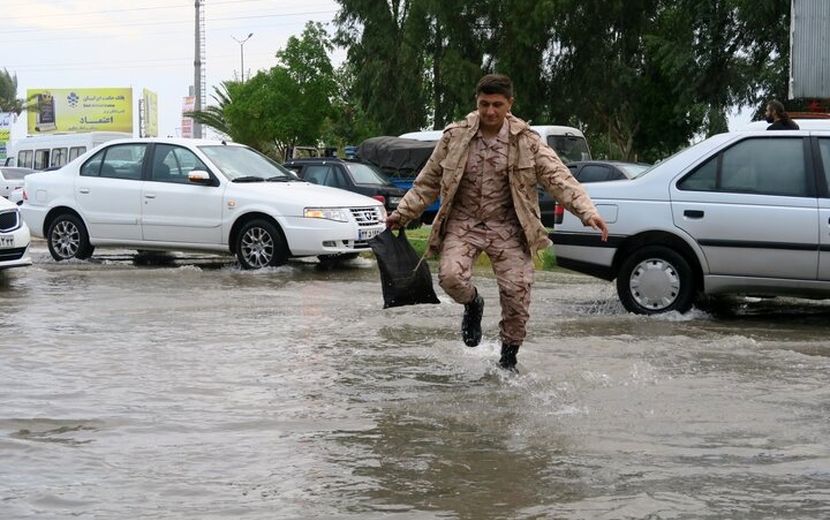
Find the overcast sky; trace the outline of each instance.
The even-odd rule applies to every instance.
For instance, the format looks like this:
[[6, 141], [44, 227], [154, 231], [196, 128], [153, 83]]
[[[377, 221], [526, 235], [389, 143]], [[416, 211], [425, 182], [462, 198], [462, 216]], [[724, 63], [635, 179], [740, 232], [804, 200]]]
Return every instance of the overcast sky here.
[[[144, 87], [157, 93], [159, 105], [159, 136], [177, 135], [180, 125], [182, 100], [193, 81], [195, 2], [190, 0], [0, 0], [0, 11], [3, 15], [0, 27], [0, 65], [18, 76], [18, 97], [25, 97], [28, 88], [133, 87], [134, 129], [138, 131], [137, 101]], [[284, 46], [290, 36], [300, 35], [307, 20], [323, 22], [332, 33], [332, 21], [338, 9], [335, 0], [206, 0], [204, 4], [206, 27], [206, 56], [201, 57], [206, 71], [208, 104], [213, 86], [224, 80], [238, 78], [240, 67], [240, 45], [232, 38], [243, 39], [250, 33], [254, 34], [244, 45], [245, 68], [252, 73], [276, 64], [275, 52]], [[12, 141], [26, 136], [25, 113], [13, 127]], [[331, 58], [338, 65], [346, 55], [338, 50]]]
[[[193, 81], [194, 35], [194, 0], [0, 0], [0, 11], [3, 15], [0, 31], [1, 66], [18, 75], [19, 97], [24, 97], [28, 88], [66, 89], [89, 87], [133, 87], [135, 134], [138, 130], [137, 100], [145, 87], [159, 94], [159, 136], [179, 135], [182, 101]], [[300, 35], [306, 22], [311, 20], [325, 23], [331, 34], [338, 6], [334, 0], [205, 0], [204, 5], [206, 24], [206, 56], [202, 57], [207, 76], [207, 103], [211, 103], [212, 87], [224, 80], [238, 78], [240, 68], [240, 46], [234, 38], [243, 39], [251, 32], [254, 36], [244, 44], [245, 69], [251, 73], [272, 67], [276, 62], [274, 55], [292, 35]], [[12, 141], [26, 136], [25, 114], [12, 128]], [[750, 120], [750, 112], [730, 116], [730, 127], [741, 126]], [[345, 50], [336, 50], [331, 59], [337, 66], [345, 57]]]

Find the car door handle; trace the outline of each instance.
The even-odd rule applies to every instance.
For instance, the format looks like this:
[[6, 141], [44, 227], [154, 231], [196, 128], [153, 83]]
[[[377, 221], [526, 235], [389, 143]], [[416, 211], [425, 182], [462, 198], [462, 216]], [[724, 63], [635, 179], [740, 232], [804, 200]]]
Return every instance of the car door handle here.
[[148, 199], [152, 199], [156, 198], [156, 196], [155, 194], [147, 193], [143, 196]]
[[83, 194], [87, 194], [91, 191], [87, 188], [79, 188], [79, 192]]
[[684, 216], [690, 218], [694, 219], [698, 219], [703, 218], [704, 214], [704, 212], [700, 210], [685, 210], [684, 212]]

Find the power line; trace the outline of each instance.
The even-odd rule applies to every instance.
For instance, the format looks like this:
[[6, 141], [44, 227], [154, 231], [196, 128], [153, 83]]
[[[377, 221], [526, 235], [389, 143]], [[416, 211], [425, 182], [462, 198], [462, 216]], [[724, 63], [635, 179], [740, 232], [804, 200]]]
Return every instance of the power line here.
[[[192, 7], [192, 2], [188, 2], [177, 5], [170, 5], [148, 6], [117, 9], [102, 10], [79, 12], [61, 13], [60, 18], [100, 14], [106, 14], [169, 9], [188, 9]], [[264, 2], [273, 2], [273, 0], [226, 0], [224, 1], [211, 1], [209, 6], [233, 4], [237, 5], [241, 3]], [[14, 22], [22, 20], [30, 20], [33, 16], [25, 16], [15, 17], [3, 17], [3, 23]], [[5, 9], [18, 6], [24, 7], [31, 7], [31, 2], [27, 2], [18, 4], [4, 5]], [[43, 16], [38, 15], [38, 19], [43, 19]]]
[[[171, 21], [160, 21], [129, 23], [116, 25], [110, 24], [90, 24], [71, 26], [67, 26], [51, 27], [47, 29], [42, 28], [17, 29], [0, 31], [0, 35], [22, 33], [28, 33], [49, 30], [88, 29], [93, 28], [112, 28], [116, 29], [126, 27], [132, 27], [152, 25], [152, 26], [176, 24], [192, 24], [191, 20], [175, 20]], [[252, 19], [271, 18], [278, 18], [294, 16], [304, 16], [322, 14], [332, 14], [337, 11], [326, 10], [324, 11], [311, 11], [295, 13], [261, 14], [248, 16], [211, 18], [207, 21], [222, 21]]]
[[[87, 35], [85, 36], [71, 36], [47, 38], [38, 38], [36, 43], [59, 41], [100, 40], [101, 35]], [[152, 36], [175, 35], [182, 37], [191, 38], [192, 36], [187, 34], [183, 35], [181, 30], [165, 30], [161, 31], [141, 32], [142, 37]], [[297, 24], [294, 22], [285, 22], [283, 23], [251, 24], [245, 24], [245, 29], [271, 28], [280, 27]], [[7, 40], [0, 39], [0, 45], [5, 45], [8, 51], [8, 46], [17, 44], [31, 47], [31, 42], [22, 42], [18, 40]], [[220, 27], [209, 27], [207, 31], [208, 35], [215, 34], [220, 30], [234, 28], [234, 24]], [[320, 20], [315, 20], [327, 25], [331, 22]]]

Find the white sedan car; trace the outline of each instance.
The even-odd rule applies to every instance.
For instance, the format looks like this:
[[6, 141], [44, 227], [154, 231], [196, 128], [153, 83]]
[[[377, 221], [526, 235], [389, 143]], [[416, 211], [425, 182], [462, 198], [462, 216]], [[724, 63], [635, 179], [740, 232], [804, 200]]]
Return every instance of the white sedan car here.
[[31, 265], [31, 259], [29, 255], [30, 235], [29, 229], [21, 217], [17, 206], [0, 197], [0, 269]]
[[369, 249], [368, 241], [385, 228], [385, 210], [379, 201], [351, 192], [302, 182], [294, 174], [251, 148], [237, 144], [204, 140], [156, 138], [113, 140], [88, 152], [57, 171], [37, 173], [26, 177], [25, 198], [21, 211], [34, 236], [45, 237], [54, 260], [91, 257], [95, 247], [113, 246], [149, 250], [182, 250], [228, 252], [236, 255], [242, 267], [250, 269], [280, 265], [290, 257], [318, 256], [324, 259], [340, 256], [352, 256]]
[[28, 168], [4, 166], [0, 166], [0, 196], [7, 198], [9, 198], [11, 193], [24, 185], [24, 177], [36, 171]]
[[625, 308], [632, 312], [646, 314], [688, 310], [699, 296], [726, 294], [830, 298], [830, 124], [803, 124], [800, 131], [746, 131], [716, 135], [679, 153], [628, 182], [595, 182], [584, 186], [609, 226], [609, 241], [601, 243], [598, 233], [583, 226], [573, 215], [567, 214], [552, 236], [558, 265], [615, 282], [618, 295]]

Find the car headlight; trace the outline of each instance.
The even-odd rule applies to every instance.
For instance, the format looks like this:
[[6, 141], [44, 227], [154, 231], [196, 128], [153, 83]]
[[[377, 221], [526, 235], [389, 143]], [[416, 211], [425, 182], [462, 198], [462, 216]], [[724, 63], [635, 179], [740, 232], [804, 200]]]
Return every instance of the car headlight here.
[[315, 218], [332, 220], [342, 222], [349, 222], [349, 213], [346, 209], [340, 208], [304, 208], [304, 218]]

